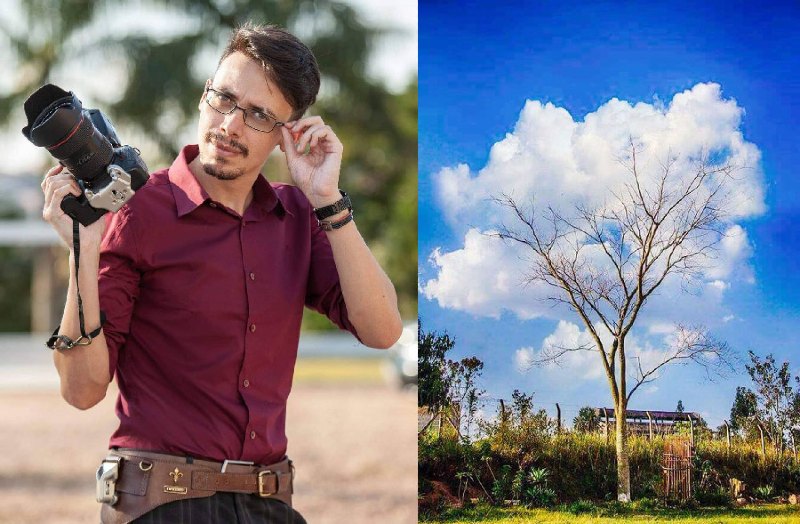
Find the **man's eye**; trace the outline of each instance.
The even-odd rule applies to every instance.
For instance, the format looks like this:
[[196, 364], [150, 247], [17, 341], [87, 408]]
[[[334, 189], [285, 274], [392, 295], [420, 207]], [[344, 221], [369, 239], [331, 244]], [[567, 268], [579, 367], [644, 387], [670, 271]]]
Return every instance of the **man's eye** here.
[[228, 96], [222, 93], [215, 93], [216, 96], [219, 102], [222, 103], [228, 104], [228, 103], [232, 102], [232, 99]]
[[260, 111], [251, 111], [250, 114], [254, 120], [261, 122], [268, 122], [271, 118], [266, 114]]

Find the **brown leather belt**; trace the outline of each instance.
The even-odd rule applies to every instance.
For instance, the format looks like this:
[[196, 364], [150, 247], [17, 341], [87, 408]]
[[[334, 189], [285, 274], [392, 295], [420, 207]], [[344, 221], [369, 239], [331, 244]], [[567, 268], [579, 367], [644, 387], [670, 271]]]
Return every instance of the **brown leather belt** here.
[[97, 500], [102, 503], [101, 518], [102, 524], [126, 524], [163, 504], [182, 499], [208, 497], [219, 491], [250, 494], [277, 499], [291, 506], [294, 470], [292, 463], [288, 458], [272, 465], [260, 466], [249, 462], [235, 461], [216, 462], [154, 452], [122, 449], [111, 451], [99, 468], [97, 474]]

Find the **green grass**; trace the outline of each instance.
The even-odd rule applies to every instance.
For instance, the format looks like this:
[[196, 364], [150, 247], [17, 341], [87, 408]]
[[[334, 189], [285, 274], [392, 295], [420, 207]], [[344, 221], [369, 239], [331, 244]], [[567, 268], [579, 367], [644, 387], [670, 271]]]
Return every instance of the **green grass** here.
[[597, 524], [616, 523], [665, 522], [689, 524], [703, 523], [716, 524], [800, 524], [800, 507], [771, 504], [736, 509], [700, 509], [696, 510], [666, 509], [655, 509], [645, 512], [632, 512], [624, 511], [624, 515], [604, 516], [597, 515], [609, 511], [600, 508], [591, 514], [576, 515], [567, 511], [517, 508], [500, 508], [488, 506], [481, 506], [460, 510], [450, 510], [437, 520], [420, 520], [433, 524], [457, 524], [479, 522], [485, 523], [524, 524], [533, 523], [540, 524]]

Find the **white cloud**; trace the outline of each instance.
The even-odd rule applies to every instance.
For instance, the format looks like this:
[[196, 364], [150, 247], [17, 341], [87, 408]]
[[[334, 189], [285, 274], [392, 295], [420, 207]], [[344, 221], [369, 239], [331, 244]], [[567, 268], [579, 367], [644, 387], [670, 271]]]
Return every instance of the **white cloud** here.
[[532, 347], [523, 347], [516, 350], [514, 356], [514, 367], [521, 373], [525, 373], [534, 365], [535, 351]]
[[526, 285], [524, 276], [527, 265], [524, 252], [516, 246], [509, 245], [476, 229], [471, 229], [465, 234], [465, 248], [446, 253], [436, 249], [428, 261], [436, 268], [437, 277], [419, 285], [422, 294], [428, 298], [437, 300], [441, 307], [461, 310], [477, 315], [497, 318], [505, 310], [512, 311], [521, 318], [529, 319], [543, 315], [550, 308], [543, 300], [549, 292], [546, 285], [536, 282]]
[[[707, 259], [698, 278], [688, 281], [677, 276], [668, 278], [644, 309], [640, 322], [657, 335], [657, 325], [685, 321], [718, 321], [725, 316], [724, 298], [734, 281], [753, 282], [753, 270], [747, 265], [753, 251], [745, 229], [735, 221], [764, 212], [764, 184], [760, 166], [760, 152], [755, 145], [744, 140], [740, 128], [743, 110], [733, 98], [724, 99], [719, 84], [705, 83], [675, 95], [670, 103], [633, 103], [613, 98], [578, 122], [563, 108], [537, 101], [527, 101], [512, 132], [492, 146], [487, 164], [475, 173], [465, 163], [443, 169], [434, 175], [437, 200], [455, 232], [464, 235], [464, 246], [449, 252], [435, 251], [430, 258], [436, 273], [419, 286], [425, 296], [442, 306], [496, 318], [505, 309], [524, 319], [542, 316], [564, 319], [563, 310], [553, 310], [543, 299], [553, 294], [553, 289], [537, 283], [521, 288], [527, 266], [523, 249], [480, 234], [481, 230], [463, 224], [484, 224], [484, 231], [500, 223], [513, 226], [516, 221], [491, 201], [492, 196], [511, 195], [520, 203], [533, 202], [540, 209], [548, 206], [569, 211], [579, 202], [589, 206], [607, 205], [631, 177], [618, 160], [633, 136], [643, 149], [636, 161], [643, 185], [652, 185], [661, 171], [661, 161], [674, 158], [673, 171], [677, 180], [690, 175], [701, 155], [743, 167], [735, 172], [727, 198], [727, 225], [714, 256]], [[586, 258], [602, 269], [598, 248]]]

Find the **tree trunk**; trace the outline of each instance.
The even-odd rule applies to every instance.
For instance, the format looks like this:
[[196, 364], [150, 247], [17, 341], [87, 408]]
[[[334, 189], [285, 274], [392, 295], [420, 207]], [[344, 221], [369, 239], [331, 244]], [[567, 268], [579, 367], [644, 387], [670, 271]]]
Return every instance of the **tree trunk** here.
[[615, 408], [616, 432], [617, 483], [618, 501], [626, 503], [631, 501], [630, 476], [630, 469], [628, 449], [628, 435], [626, 421], [626, 406], [623, 404], [618, 404]]

